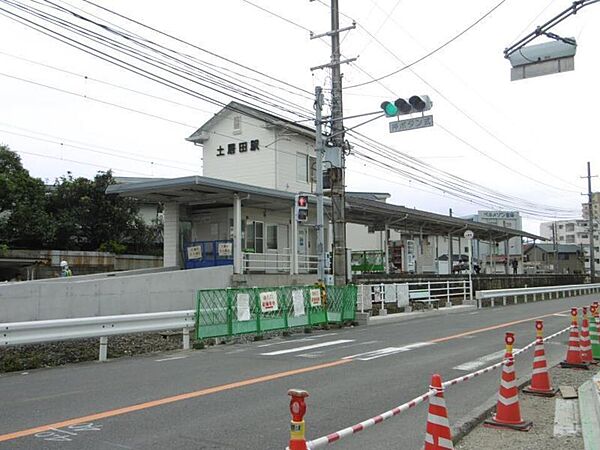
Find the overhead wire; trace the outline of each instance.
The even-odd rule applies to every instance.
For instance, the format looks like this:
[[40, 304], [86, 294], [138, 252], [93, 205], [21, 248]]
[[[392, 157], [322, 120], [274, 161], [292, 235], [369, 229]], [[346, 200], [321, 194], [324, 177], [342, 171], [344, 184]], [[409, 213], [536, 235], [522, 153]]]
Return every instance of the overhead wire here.
[[[503, 140], [460, 107], [432, 84], [413, 69], [410, 70], [413, 74], [445, 100], [465, 117], [497, 142], [541, 171], [571, 186], [579, 188], [574, 184], [561, 178], [545, 169], [537, 163], [531, 160]], [[458, 139], [483, 156], [511, 171], [552, 189], [577, 193], [578, 191], [559, 188], [554, 185], [545, 182], [531, 176], [531, 174], [526, 175], [486, 153], [464, 139], [459, 137], [457, 133], [450, 132], [448, 128], [442, 127], [439, 121], [436, 123], [453, 138]], [[368, 34], [377, 43], [391, 55], [399, 61], [403, 63], [402, 59], [394, 52], [390, 49], [368, 30], [359, 23], [358, 26]], [[375, 80], [375, 78], [355, 63], [352, 63], [356, 68]], [[393, 90], [379, 82], [377, 83], [394, 95], [398, 95]]]
[[371, 80], [344, 87], [346, 89], [350, 89], [367, 85], [388, 78], [401, 72], [423, 61], [446, 47], [458, 39], [476, 26], [508, 0], [502, 0], [489, 10], [482, 16], [466, 28], [442, 44], [426, 54], [412, 62], [401, 67], [385, 75], [377, 77]]

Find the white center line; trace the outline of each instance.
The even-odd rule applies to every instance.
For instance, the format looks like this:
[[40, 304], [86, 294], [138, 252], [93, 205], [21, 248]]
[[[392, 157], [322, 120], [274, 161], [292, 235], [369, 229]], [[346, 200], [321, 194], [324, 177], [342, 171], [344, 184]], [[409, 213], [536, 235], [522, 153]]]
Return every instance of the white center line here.
[[184, 359], [188, 357], [187, 355], [182, 355], [184, 356], [176, 356], [162, 359], [158, 359], [154, 361], [156, 362], [172, 361], [175, 360]]
[[322, 342], [322, 343], [305, 346], [271, 352], [266, 353], [262, 353], [259, 355], [268, 356], [273, 356], [291, 353], [302, 352], [306, 350], [311, 350], [317, 348], [324, 347], [346, 343], [350, 342], [354, 342], [354, 340], [342, 339], [333, 341], [326, 342]]

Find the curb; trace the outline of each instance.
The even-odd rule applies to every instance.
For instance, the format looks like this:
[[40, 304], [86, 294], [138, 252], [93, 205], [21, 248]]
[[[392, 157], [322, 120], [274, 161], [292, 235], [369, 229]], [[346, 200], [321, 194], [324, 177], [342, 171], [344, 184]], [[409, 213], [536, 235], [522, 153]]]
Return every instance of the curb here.
[[578, 388], [579, 402], [579, 408], [580, 412], [582, 433], [584, 441], [584, 446], [585, 450], [594, 450], [600, 448], [600, 430], [598, 426], [600, 423], [600, 396], [599, 392], [600, 386], [600, 371], [592, 379], [584, 383]]
[[[453, 441], [455, 445], [464, 437], [480, 424], [496, 407], [498, 399], [497, 393], [495, 394], [479, 406], [472, 410], [469, 414], [462, 417], [451, 426]], [[526, 385], [530, 383], [531, 376], [528, 376], [517, 379], [516, 384], [519, 391]]]
[[473, 311], [477, 311], [476, 305], [459, 305], [453, 307], [421, 312], [398, 313], [396, 314], [381, 316], [373, 316], [368, 318], [367, 325], [370, 326], [407, 321], [422, 318], [426, 318], [446, 315], [451, 314], [461, 313], [473, 310]]

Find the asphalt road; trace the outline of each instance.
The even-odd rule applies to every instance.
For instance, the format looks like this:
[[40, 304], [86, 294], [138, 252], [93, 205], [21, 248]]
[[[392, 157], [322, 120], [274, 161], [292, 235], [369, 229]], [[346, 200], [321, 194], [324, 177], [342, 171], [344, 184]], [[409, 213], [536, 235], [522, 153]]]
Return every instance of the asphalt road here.
[[[414, 320], [370, 326], [340, 329], [246, 344], [227, 344], [200, 350], [122, 359], [101, 363], [88, 363], [0, 376], [0, 449], [284, 449], [289, 439], [288, 388], [302, 388], [310, 393], [306, 418], [307, 436], [312, 439], [328, 434], [386, 411], [426, 392], [432, 372], [440, 373], [444, 380], [463, 375], [499, 361], [502, 355], [504, 332], [516, 332], [516, 349], [529, 343], [535, 338], [534, 318], [544, 316], [545, 336], [569, 326], [568, 308], [590, 304], [596, 297], [584, 296], [439, 316], [426, 313]], [[427, 404], [423, 404], [385, 422], [333, 445], [345, 449], [418, 449], [423, 445]], [[461, 418], [497, 392], [501, 372], [495, 371], [450, 388], [445, 394], [451, 422]], [[545, 346], [551, 364], [564, 358], [568, 332]], [[530, 350], [517, 358], [517, 376], [531, 373], [532, 354]]]

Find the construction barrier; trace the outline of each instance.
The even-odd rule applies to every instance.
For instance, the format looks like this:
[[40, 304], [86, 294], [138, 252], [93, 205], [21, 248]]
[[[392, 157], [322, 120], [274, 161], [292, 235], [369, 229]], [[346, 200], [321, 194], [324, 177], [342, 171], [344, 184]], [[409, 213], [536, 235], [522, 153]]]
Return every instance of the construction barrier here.
[[[412, 408], [424, 402], [429, 400], [429, 409], [425, 435], [425, 449], [453, 449], [453, 445], [443, 393], [448, 387], [467, 381], [503, 366], [503, 373], [500, 385], [499, 401], [497, 411], [492, 420], [494, 426], [527, 431], [532, 423], [521, 419], [514, 368], [514, 357], [536, 346], [536, 350], [534, 358], [534, 375], [539, 374], [542, 367], [537, 363], [543, 358], [545, 370], [545, 358], [543, 354], [543, 342], [550, 340], [572, 329], [572, 326], [563, 329], [543, 339], [541, 332], [543, 328], [541, 321], [536, 321], [536, 340], [513, 353], [514, 334], [508, 332], [505, 337], [506, 349], [505, 358], [498, 363], [468, 374], [442, 383], [439, 375], [433, 375], [431, 383], [427, 392], [405, 403], [372, 418], [313, 440], [306, 440], [305, 431], [304, 415], [306, 407], [303, 399], [309, 395], [304, 391], [289, 391], [293, 399], [301, 395], [302, 404], [301, 417], [294, 417], [294, 412], [298, 413], [298, 408], [294, 409], [290, 406], [293, 415], [290, 445], [286, 450], [305, 449], [314, 450], [338, 441], [371, 427]], [[539, 379], [532, 382], [532, 387], [550, 388], [549, 380], [546, 387], [544, 378], [539, 385]]]
[[231, 336], [250, 333], [259, 333], [274, 330], [283, 330], [298, 327], [309, 327], [329, 323], [338, 323], [355, 320], [355, 309], [357, 292], [354, 284], [345, 286], [327, 286], [324, 290], [314, 286], [292, 286], [218, 289], [199, 290], [197, 294], [196, 334], [198, 339]]

